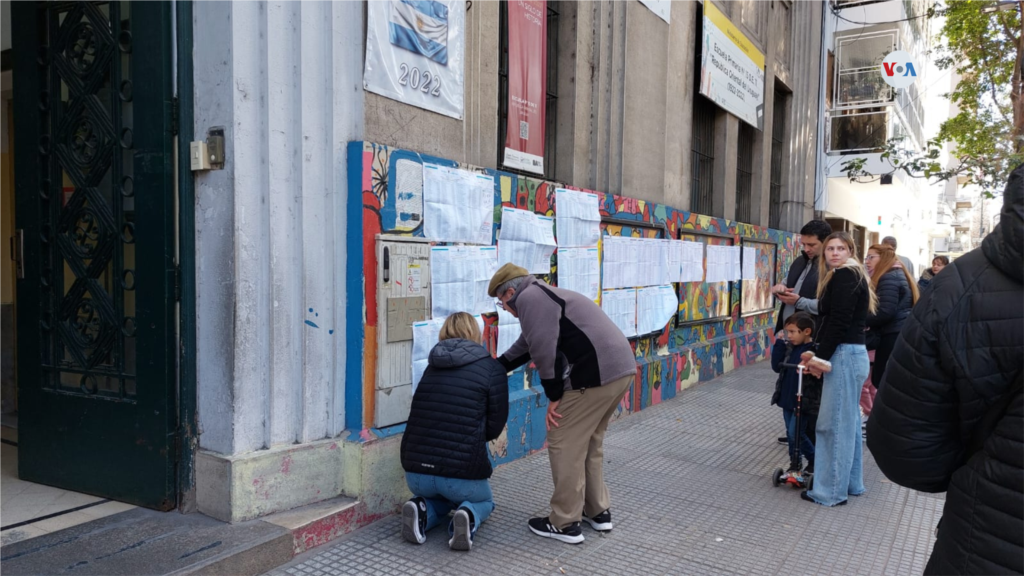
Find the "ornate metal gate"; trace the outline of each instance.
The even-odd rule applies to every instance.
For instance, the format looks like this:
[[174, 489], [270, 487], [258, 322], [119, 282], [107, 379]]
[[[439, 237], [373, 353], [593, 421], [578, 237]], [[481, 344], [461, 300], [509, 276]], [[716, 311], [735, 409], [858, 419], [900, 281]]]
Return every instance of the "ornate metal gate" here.
[[15, 93], [16, 225], [22, 230], [24, 275], [18, 282], [19, 402], [20, 406], [19, 473], [25, 479], [161, 509], [175, 506], [175, 410], [173, 217], [174, 213], [170, 2], [20, 2], [12, 3]]

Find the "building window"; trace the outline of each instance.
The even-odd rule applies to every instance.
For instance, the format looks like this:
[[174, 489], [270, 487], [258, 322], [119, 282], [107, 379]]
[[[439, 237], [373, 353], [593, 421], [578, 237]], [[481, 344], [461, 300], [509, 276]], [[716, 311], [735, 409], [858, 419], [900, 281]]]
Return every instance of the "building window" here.
[[699, 214], [712, 215], [713, 208], [714, 131], [715, 127], [716, 106], [702, 95], [694, 94], [692, 151], [693, 157], [692, 167], [693, 181], [691, 197], [691, 211]]
[[777, 89], [774, 94], [772, 138], [770, 184], [769, 207], [769, 227], [775, 229], [780, 228], [782, 201], [782, 175], [785, 152], [784, 139], [786, 130], [788, 95]]
[[736, 198], [736, 208], [735, 219], [740, 222], [752, 223], [752, 189], [753, 155], [754, 143], [757, 136], [755, 129], [748, 124], [741, 121], [739, 127], [737, 161]]
[[499, 84], [498, 153], [497, 166], [503, 170], [537, 178], [554, 179], [556, 164], [555, 156], [558, 124], [556, 119], [557, 105], [558, 65], [557, 57], [558, 51], [559, 8], [557, 0], [546, 1], [547, 11], [547, 47], [546, 56], [547, 62], [545, 130], [544, 175], [536, 174], [503, 166], [507, 130], [508, 114], [509, 66], [508, 62], [509, 44], [507, 0], [502, 0], [499, 4], [499, 27], [500, 31], [499, 46], [500, 55], [499, 68]]

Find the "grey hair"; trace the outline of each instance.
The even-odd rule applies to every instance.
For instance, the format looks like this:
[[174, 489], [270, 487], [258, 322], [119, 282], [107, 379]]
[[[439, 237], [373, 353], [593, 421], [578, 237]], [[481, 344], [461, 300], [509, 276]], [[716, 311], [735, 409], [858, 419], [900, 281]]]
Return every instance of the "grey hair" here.
[[505, 282], [499, 286], [496, 292], [499, 296], [505, 294], [508, 290], [512, 289], [516, 289], [517, 291], [524, 281], [526, 280], [527, 276], [518, 276], [520, 277], [513, 278]]
[[891, 236], [887, 236], [882, 239], [881, 243], [886, 244], [892, 246], [895, 250], [897, 247], [897, 241], [895, 237]]

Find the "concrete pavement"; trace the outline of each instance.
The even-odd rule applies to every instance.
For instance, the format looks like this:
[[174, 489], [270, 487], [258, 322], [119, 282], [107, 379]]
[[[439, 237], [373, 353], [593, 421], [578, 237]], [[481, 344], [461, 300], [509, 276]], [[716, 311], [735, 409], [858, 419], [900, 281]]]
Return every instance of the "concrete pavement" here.
[[775, 378], [766, 361], [684, 391], [676, 398], [612, 423], [605, 441], [606, 477], [612, 495], [615, 530], [604, 536], [584, 525], [585, 542], [576, 547], [530, 534], [525, 522], [533, 515], [546, 515], [552, 485], [545, 451], [498, 468], [491, 480], [498, 508], [476, 535], [472, 553], [450, 552], [444, 528], [436, 528], [421, 547], [401, 539], [399, 516], [389, 517], [322, 548], [315, 549], [270, 573], [276, 576], [371, 574], [921, 574], [932, 548], [934, 531], [944, 503], [943, 495], [927, 495], [899, 487], [885, 479], [867, 452], [865, 459], [867, 494], [833, 509], [802, 501], [797, 490], [771, 486], [770, 471], [788, 463], [786, 448], [775, 441], [783, 431], [781, 410], [769, 404]]

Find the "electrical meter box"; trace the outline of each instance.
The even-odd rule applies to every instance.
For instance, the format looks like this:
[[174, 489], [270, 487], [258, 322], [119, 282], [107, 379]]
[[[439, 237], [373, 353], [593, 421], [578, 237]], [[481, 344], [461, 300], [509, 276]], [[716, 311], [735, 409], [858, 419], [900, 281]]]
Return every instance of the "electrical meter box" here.
[[406, 422], [412, 405], [412, 324], [428, 318], [430, 309], [430, 242], [426, 239], [404, 236], [378, 235], [376, 240], [377, 272], [377, 307], [378, 317], [375, 404], [374, 426], [379, 428]]

